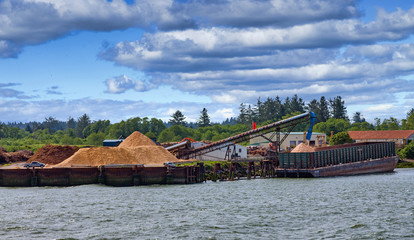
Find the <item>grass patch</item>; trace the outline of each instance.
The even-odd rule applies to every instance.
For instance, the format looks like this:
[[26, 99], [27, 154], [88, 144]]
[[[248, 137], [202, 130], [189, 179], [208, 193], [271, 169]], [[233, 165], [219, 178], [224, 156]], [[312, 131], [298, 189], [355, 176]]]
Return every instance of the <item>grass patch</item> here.
[[398, 162], [396, 166], [396, 168], [414, 168], [414, 162]]

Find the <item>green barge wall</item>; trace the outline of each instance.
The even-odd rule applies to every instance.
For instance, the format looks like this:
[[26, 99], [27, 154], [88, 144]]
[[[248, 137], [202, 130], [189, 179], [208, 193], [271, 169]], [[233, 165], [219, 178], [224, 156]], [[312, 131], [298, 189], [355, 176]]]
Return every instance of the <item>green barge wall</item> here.
[[204, 182], [204, 165], [201, 163], [193, 166], [163, 167], [145, 167], [142, 165], [113, 165], [97, 167], [83, 167], [61, 168], [46, 168], [40, 169], [36, 168], [28, 169], [0, 169], [0, 186], [7, 187], [53, 186], [71, 186], [89, 184], [103, 184], [113, 186], [132, 186], [156, 184], [187, 184]]
[[280, 156], [279, 168], [286, 169], [311, 169], [350, 163], [363, 161], [367, 160], [384, 158], [388, 157], [392, 157], [396, 155], [395, 150], [395, 142], [381, 142], [369, 143], [364, 143], [350, 144], [327, 147], [316, 149], [316, 152], [296, 153], [281, 153]]

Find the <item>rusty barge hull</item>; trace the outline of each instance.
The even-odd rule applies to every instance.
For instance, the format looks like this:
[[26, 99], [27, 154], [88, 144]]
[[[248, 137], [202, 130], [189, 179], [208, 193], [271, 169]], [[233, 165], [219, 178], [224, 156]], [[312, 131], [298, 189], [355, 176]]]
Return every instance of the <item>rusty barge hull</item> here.
[[200, 183], [204, 181], [204, 166], [201, 164], [191, 166], [179, 166], [174, 168], [170, 167], [146, 167], [138, 165], [125, 165], [93, 167], [50, 168], [34, 169], [0, 169], [0, 187], [20, 187], [43, 186], [72, 186], [90, 184], [102, 184], [112, 186], [133, 186], [157, 184], [187, 184]]
[[277, 169], [276, 172], [277, 177], [308, 177], [310, 178], [315, 177], [324, 177], [345, 176], [380, 173], [393, 172], [398, 161], [398, 157], [396, 156], [377, 159], [373, 159], [359, 162], [355, 162], [323, 167], [311, 169]]

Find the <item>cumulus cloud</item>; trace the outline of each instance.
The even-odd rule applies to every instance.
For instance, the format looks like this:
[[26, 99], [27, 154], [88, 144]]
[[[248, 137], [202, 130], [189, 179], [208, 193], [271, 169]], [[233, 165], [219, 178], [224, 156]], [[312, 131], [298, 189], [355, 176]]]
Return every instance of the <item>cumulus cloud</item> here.
[[118, 94], [126, 92], [128, 90], [132, 89], [138, 92], [144, 92], [154, 88], [155, 86], [147, 82], [142, 80], [138, 80], [136, 81], [127, 77], [126, 75], [116, 77], [112, 78], [106, 80], [105, 83], [107, 87], [107, 93], [111, 93]]
[[46, 0], [4, 0], [0, 2], [0, 58], [15, 57], [25, 45], [30, 45], [37, 44], [61, 37], [74, 31], [82, 30], [93, 31], [109, 31], [126, 29], [132, 27], [149, 28], [153, 23], [157, 24], [164, 29], [184, 29], [188, 27], [194, 27], [195, 23], [186, 16], [172, 11], [174, 0], [166, 0], [154, 1], [150, 0], [136, 1], [132, 4], [129, 4], [123, 0], [104, 1], [98, 0], [73, 0], [69, 1], [61, 0], [52, 1]]
[[[383, 93], [384, 101], [390, 101], [395, 93], [414, 90], [409, 80], [401, 80], [402, 76], [412, 74], [414, 70], [413, 44], [382, 44], [383, 40], [391, 42], [407, 38], [414, 31], [414, 8], [405, 11], [399, 10], [390, 13], [380, 10], [377, 20], [365, 23], [355, 18], [337, 17], [326, 17], [317, 21], [309, 21], [283, 26], [268, 24], [247, 27], [235, 26], [227, 27], [217, 26], [166, 32], [147, 33], [139, 40], [130, 42], [126, 41], [109, 48], [99, 55], [104, 59], [145, 72], [152, 77], [152, 83], [159, 85], [171, 85], [183, 91], [209, 95], [213, 101], [219, 103], [237, 103], [263, 96], [287, 96], [300, 93], [309, 98], [324, 95], [332, 96], [341, 95], [353, 102], [357, 93], [367, 104], [375, 101], [367, 96], [373, 93]], [[343, 8], [349, 10], [348, 17], [358, 15], [352, 10], [353, 3], [346, 1]], [[231, 6], [219, 1], [218, 3], [205, 4], [207, 9], [218, 5]], [[288, 2], [299, 4], [293, 0]]]
[[[159, 32], [152, 34], [145, 34], [143, 38], [134, 42], [122, 42], [104, 53], [108, 58], [122, 64], [145, 70], [146, 62], [163, 60], [172, 63], [186, 64], [203, 57], [212, 57], [225, 58], [245, 56], [260, 56], [272, 54], [276, 50], [304, 49], [313, 48], [330, 48], [353, 44], [370, 44], [380, 41], [394, 41], [406, 38], [414, 31], [414, 7], [408, 11], [397, 15], [391, 12], [390, 17], [384, 13], [382, 17], [376, 21], [368, 23], [364, 23], [355, 19], [337, 20], [330, 20], [293, 26], [288, 28], [279, 28], [271, 27], [261, 28], [253, 27], [240, 29], [234, 28], [223, 28], [217, 27], [198, 29], [190, 29], [182, 31]], [[389, 20], [392, 16], [393, 21]]]
[[[268, 0], [214, 1], [196, 0], [186, 1], [164, 0], [156, 1], [148, 0], [128, 2], [121, 0], [104, 1], [60, 0], [5, 0], [0, 2], [0, 58], [17, 57], [24, 46], [38, 44], [61, 37], [76, 31], [108, 31], [125, 29], [134, 27], [149, 30], [135, 41], [124, 41], [107, 47], [99, 54], [100, 58], [143, 72], [152, 81], [134, 80], [124, 75], [106, 79], [107, 93], [119, 94], [131, 90], [142, 92], [164, 85], [169, 85], [184, 92], [189, 92], [211, 97], [213, 104], [222, 105], [211, 112], [218, 115], [225, 115], [223, 104], [238, 104], [242, 102], [253, 102], [259, 97], [291, 96], [297, 94], [306, 99], [318, 98], [322, 95], [329, 97], [340, 95], [350, 104], [395, 104], [395, 94], [414, 91], [412, 81], [403, 77], [414, 73], [414, 44], [400, 42], [409, 38], [414, 31], [414, 8], [389, 12], [379, 9], [376, 19], [370, 22], [359, 20], [358, 2], [351, 0], [330, 1], [326, 0], [305, 1], [299, 0]], [[9, 86], [0, 85], [0, 94], [4, 97], [25, 96]], [[187, 107], [188, 119], [197, 119], [196, 113], [201, 110]], [[49, 94], [59, 94], [58, 89], [49, 88]], [[139, 108], [140, 102], [133, 102], [130, 108]], [[168, 107], [157, 105], [164, 113], [168, 111]], [[115, 106], [125, 104], [110, 102]], [[384, 108], [377, 111], [392, 111]]]
[[287, 1], [282, 0], [258, 1], [247, 0], [233, 1], [227, 1], [223, 0], [215, 1], [206, 1], [201, 0], [197, 1], [193, 1], [183, 6], [183, 11], [190, 16], [199, 19], [200, 25], [216, 25], [236, 27], [242, 28], [247, 27], [274, 26], [283, 27], [330, 19], [341, 19], [355, 17], [359, 15], [355, 2], [347, 0], [331, 1], [324, 0], [308, 1], [295, 0]]

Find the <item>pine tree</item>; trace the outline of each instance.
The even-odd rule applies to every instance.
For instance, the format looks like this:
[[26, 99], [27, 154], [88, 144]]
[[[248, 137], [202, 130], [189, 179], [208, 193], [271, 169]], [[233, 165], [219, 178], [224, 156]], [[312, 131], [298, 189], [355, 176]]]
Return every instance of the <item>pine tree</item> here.
[[67, 123], [67, 128], [70, 129], [75, 129], [76, 125], [76, 121], [73, 119], [75, 118], [69, 117]]
[[254, 109], [255, 114], [255, 118], [253, 120], [256, 122], [261, 122], [266, 121], [266, 119], [265, 114], [264, 109], [265, 111], [263, 103], [261, 101], [260, 96], [257, 101], [257, 103]]
[[318, 109], [319, 107], [319, 112], [317, 114], [317, 121], [320, 122], [326, 122], [330, 117], [329, 109], [329, 105], [328, 102], [324, 96], [323, 95], [320, 99]]
[[352, 119], [354, 123], [361, 123], [366, 121], [364, 117], [363, 119], [361, 112], [355, 112]]
[[210, 126], [210, 118], [207, 112], [207, 109], [205, 108], [203, 108], [201, 112], [200, 111], [201, 115], [197, 124], [199, 128], [200, 127], [205, 127]]
[[310, 101], [306, 107], [306, 110], [309, 111], [313, 112], [317, 115], [316, 116], [318, 120], [318, 116], [320, 113], [319, 104], [317, 100], [316, 99], [312, 99], [314, 100]]
[[407, 119], [411, 117], [412, 116], [414, 116], [414, 108], [411, 108], [407, 113]]
[[89, 125], [91, 124], [91, 121], [88, 115], [87, 114], [83, 114], [82, 116], [78, 118], [76, 129], [76, 136], [81, 138], [85, 138], [88, 137], [83, 134], [83, 130]]
[[240, 113], [238, 117], [238, 122], [243, 124], [247, 124], [248, 122], [248, 116], [246, 106], [242, 103], [241, 102], [239, 109]]
[[169, 123], [173, 125], [178, 125], [185, 126], [185, 121], [184, 121], [186, 117], [183, 115], [181, 111], [178, 110], [172, 115], [171, 116], [172, 119], [170, 119]]
[[302, 98], [299, 98], [296, 93], [292, 98], [290, 102], [290, 113], [297, 112], [304, 112], [304, 108], [305, 104]]
[[286, 115], [286, 109], [284, 105], [281, 101], [279, 97], [277, 96], [276, 95], [275, 102], [275, 108], [276, 110], [274, 114], [274, 121], [278, 121], [282, 119], [282, 117]]
[[247, 110], [246, 109], [247, 116], [247, 120], [246, 118], [247, 122], [244, 124], [252, 124], [252, 123], [256, 117], [255, 111], [253, 110], [250, 104], [249, 103]]
[[341, 119], [348, 120], [346, 108], [342, 99], [341, 96], [338, 96], [333, 99], [330, 99], [330, 103], [332, 115], [333, 118], [337, 119]]

